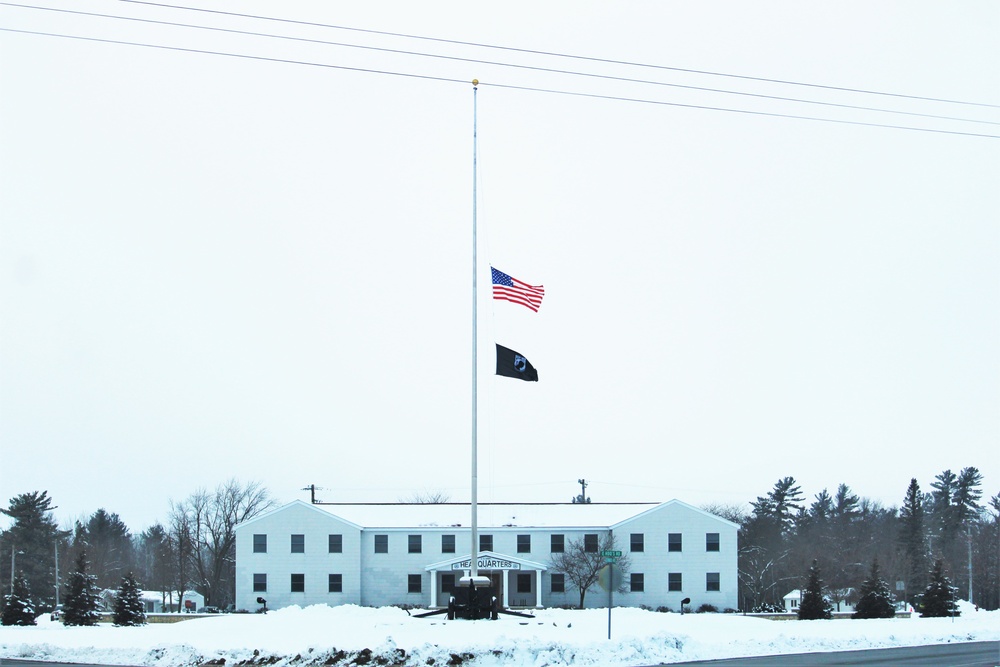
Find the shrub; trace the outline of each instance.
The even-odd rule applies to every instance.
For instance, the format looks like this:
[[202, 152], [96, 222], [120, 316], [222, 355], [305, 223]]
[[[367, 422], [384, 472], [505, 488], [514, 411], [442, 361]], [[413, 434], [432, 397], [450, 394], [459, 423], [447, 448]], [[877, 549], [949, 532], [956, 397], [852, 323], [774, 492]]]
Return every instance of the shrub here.
[[718, 608], [711, 604], [707, 603], [703, 603], [697, 608], [696, 613], [718, 613]]

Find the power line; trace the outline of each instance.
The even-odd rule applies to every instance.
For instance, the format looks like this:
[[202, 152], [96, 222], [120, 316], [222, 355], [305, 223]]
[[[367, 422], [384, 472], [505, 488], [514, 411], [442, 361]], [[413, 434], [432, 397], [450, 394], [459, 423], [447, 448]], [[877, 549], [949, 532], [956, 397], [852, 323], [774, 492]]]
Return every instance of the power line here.
[[812, 100], [696, 86], [543, 67], [436, 54], [291, 36], [160, 20], [6, 2], [0, 2], [0, 5], [14, 7], [94, 17], [220, 32], [240, 35], [278, 39], [383, 52], [389, 53], [511, 68], [632, 83], [670, 87], [691, 90], [832, 107], [935, 119], [995, 125], [1000, 125], [999, 122], [862, 106]]
[[147, 0], [118, 0], [127, 3], [261, 20], [287, 23], [315, 27], [319, 27], [419, 40], [545, 56], [571, 59], [608, 64], [620, 65], [745, 80], [808, 87], [845, 92], [876, 95], [907, 99], [996, 108], [1000, 108], [1000, 105], [870, 90], [793, 81], [660, 65], [520, 48], [400, 33], [273, 17], [152, 2]]
[[[608, 95], [506, 84], [481, 82], [480, 86], [491, 86], [497, 88], [589, 98], [650, 104], [673, 107], [715, 111], [780, 118], [804, 120], [862, 126], [974, 137], [1000, 139], [1000, 135], [995, 135], [948, 130], [844, 120], [770, 112], [699, 105]], [[90, 37], [0, 27], [0, 31], [25, 34], [167, 50], [206, 55], [211, 55], [316, 67], [373, 74], [379, 74], [468, 85], [469, 81], [460, 79], [331, 64], [227, 52]]]

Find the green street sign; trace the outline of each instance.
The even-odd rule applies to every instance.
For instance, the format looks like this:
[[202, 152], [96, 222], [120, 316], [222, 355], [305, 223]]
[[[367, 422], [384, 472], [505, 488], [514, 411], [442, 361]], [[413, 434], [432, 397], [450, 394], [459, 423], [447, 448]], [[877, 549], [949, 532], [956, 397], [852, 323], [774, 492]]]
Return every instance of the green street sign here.
[[603, 550], [600, 555], [606, 557], [615, 558], [619, 558], [623, 556], [622, 551], [616, 550]]

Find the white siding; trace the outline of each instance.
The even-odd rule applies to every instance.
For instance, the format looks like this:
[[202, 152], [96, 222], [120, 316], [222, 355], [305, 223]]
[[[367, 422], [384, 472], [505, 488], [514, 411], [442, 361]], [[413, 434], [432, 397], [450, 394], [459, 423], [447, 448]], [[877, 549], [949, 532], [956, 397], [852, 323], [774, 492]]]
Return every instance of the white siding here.
[[[237, 609], [257, 610], [256, 597], [266, 597], [269, 608], [298, 605], [350, 603], [377, 606], [400, 604], [430, 605], [432, 573], [426, 569], [431, 564], [469, 555], [469, 527], [428, 526], [400, 527], [358, 526], [334, 515], [337, 508], [328, 509], [296, 501], [237, 527]], [[531, 593], [517, 594], [515, 570], [505, 582], [504, 598], [509, 606], [523, 600], [534, 601], [540, 587], [543, 606], [578, 605], [580, 592], [567, 580], [564, 593], [551, 593], [551, 535], [564, 534], [565, 545], [594, 533], [602, 540], [611, 529], [617, 540], [617, 548], [630, 556], [632, 572], [644, 574], [644, 592], [615, 594], [615, 605], [660, 607], [666, 605], [678, 611], [681, 599], [689, 596], [693, 609], [706, 602], [721, 610], [737, 607], [737, 529], [736, 525], [675, 500], [658, 505], [635, 506], [639, 513], [612, 526], [493, 526], [480, 524], [480, 535], [493, 535], [493, 551], [511, 558], [550, 566], [539, 582], [533, 578]], [[601, 607], [607, 605], [607, 592], [596, 587], [586, 594], [586, 607]], [[668, 552], [668, 533], [681, 533], [684, 549], [679, 553]], [[342, 534], [343, 554], [328, 554], [329, 534]], [[668, 592], [668, 574], [679, 571], [684, 586], [680, 592]], [[328, 592], [328, 574], [342, 574], [343, 592]], [[267, 534], [267, 553], [253, 553], [253, 535]], [[630, 554], [630, 534], [643, 533], [644, 551]], [[455, 553], [441, 553], [441, 535], [455, 535]], [[719, 533], [720, 550], [712, 553], [706, 550], [706, 533]], [[304, 534], [305, 553], [291, 553], [291, 535]], [[720, 591], [706, 591], [706, 573], [719, 572]], [[254, 573], [267, 575], [267, 592], [253, 592]], [[291, 574], [304, 574], [305, 591], [291, 592]], [[421, 553], [408, 553], [408, 535], [421, 535]], [[530, 552], [517, 553], [517, 535], [530, 535]], [[388, 536], [388, 553], [375, 553], [376, 535]], [[409, 575], [420, 575], [420, 593], [408, 593]], [[580, 518], [610, 513], [605, 509], [581, 508]], [[553, 514], [561, 517], [574, 516], [556, 504]], [[544, 515], [545, 506], [530, 506], [532, 516]], [[447, 596], [438, 591], [438, 603], [444, 604]], [[506, 522], [512, 518], [510, 508], [504, 508]]]

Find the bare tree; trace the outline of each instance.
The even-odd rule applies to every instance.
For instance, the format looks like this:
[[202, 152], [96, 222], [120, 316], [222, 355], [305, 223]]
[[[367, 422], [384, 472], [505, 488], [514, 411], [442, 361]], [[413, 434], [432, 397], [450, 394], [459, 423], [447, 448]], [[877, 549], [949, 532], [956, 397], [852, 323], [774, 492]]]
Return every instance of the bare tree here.
[[192, 531], [192, 519], [187, 505], [183, 502], [175, 504], [171, 500], [167, 531], [168, 543], [173, 579], [172, 590], [178, 592], [177, 610], [182, 611], [184, 594], [190, 590], [191, 583]]
[[192, 531], [192, 561], [199, 580], [198, 589], [205, 597], [206, 605], [224, 606], [235, 600], [235, 530], [237, 525], [273, 507], [275, 503], [260, 482], [250, 482], [243, 484], [232, 478], [210, 493], [202, 489], [191, 495], [187, 502]]
[[442, 504], [450, 502], [450, 496], [442, 491], [425, 491], [421, 492], [414, 492], [408, 497], [399, 499], [399, 503], [410, 504]]
[[[572, 540], [566, 543], [564, 552], [554, 554], [551, 563], [553, 570], [561, 573], [578, 589], [580, 596], [579, 608], [583, 610], [586, 593], [597, 583], [602, 569], [608, 565], [601, 551], [618, 551], [617, 540], [610, 531], [601, 538], [596, 549], [587, 550], [586, 539]], [[617, 560], [617, 566], [622, 574], [623, 581], [631, 566], [628, 556], [624, 555]], [[623, 583], [618, 586], [618, 592], [624, 592], [626, 588]]]

